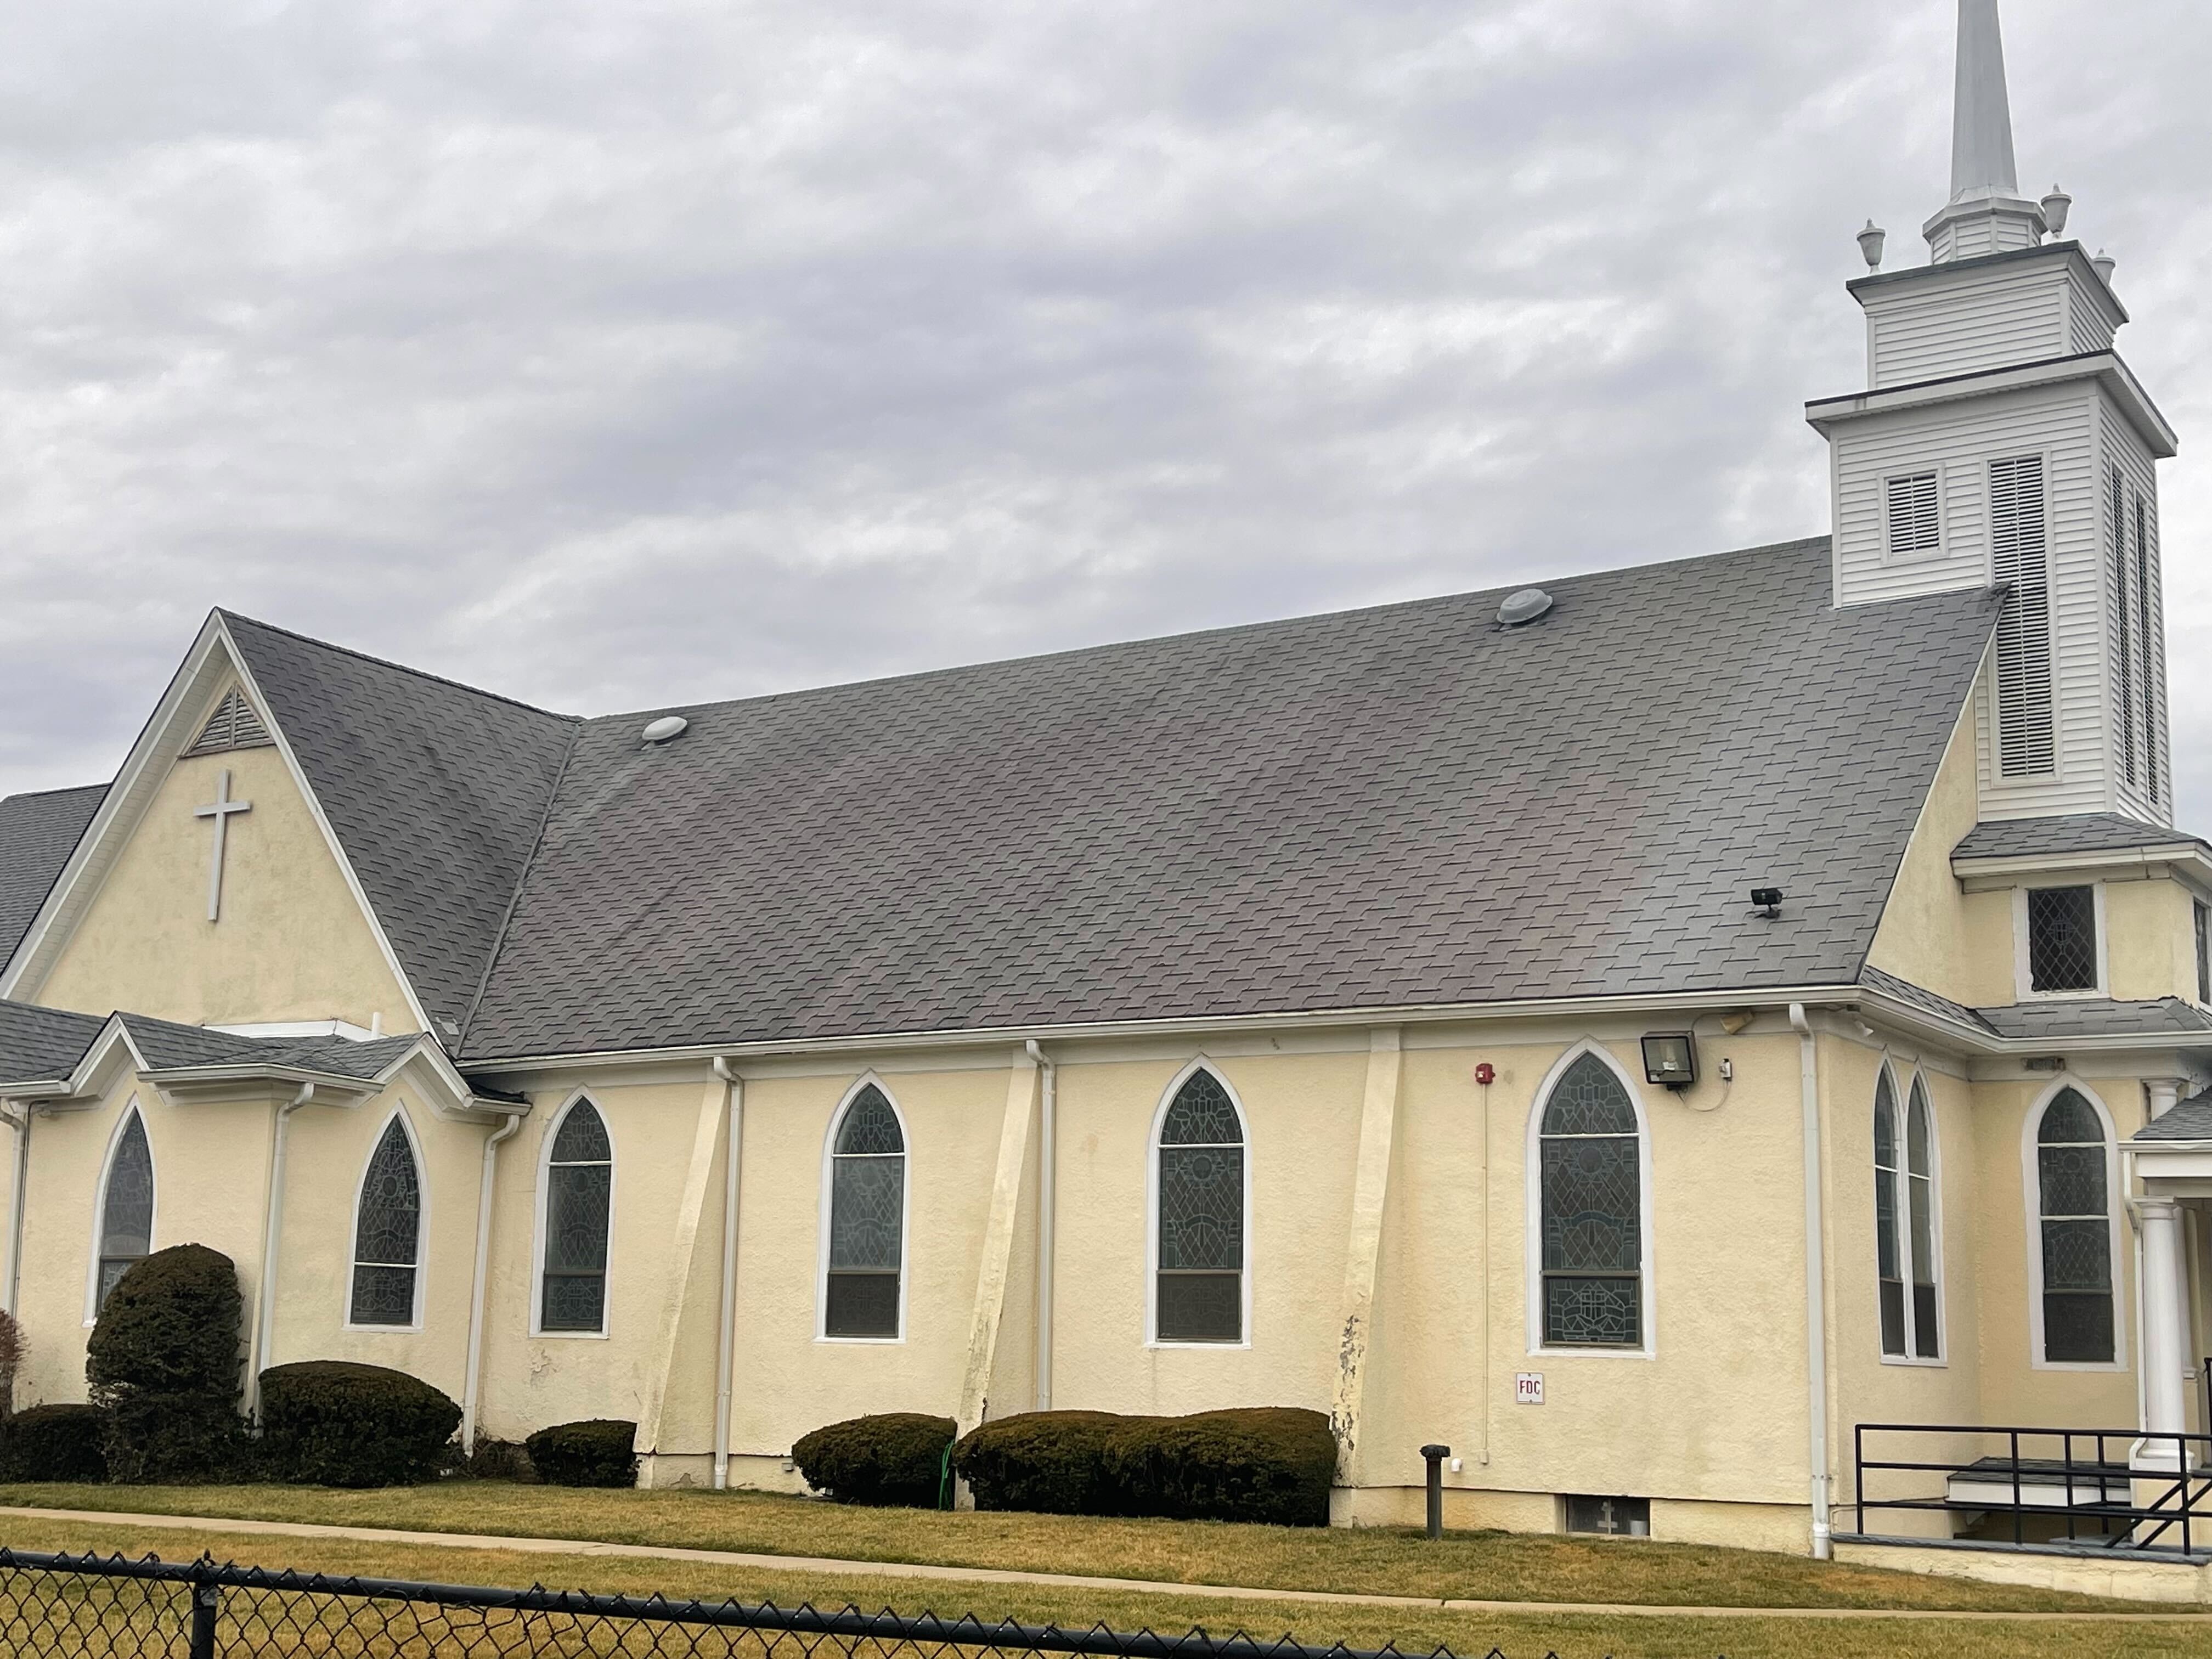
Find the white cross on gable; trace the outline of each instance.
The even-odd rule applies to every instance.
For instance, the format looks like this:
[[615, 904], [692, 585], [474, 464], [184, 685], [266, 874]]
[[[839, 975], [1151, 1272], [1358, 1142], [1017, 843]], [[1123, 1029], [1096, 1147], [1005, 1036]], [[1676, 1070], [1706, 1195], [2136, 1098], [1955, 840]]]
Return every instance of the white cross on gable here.
[[251, 811], [251, 801], [233, 801], [229, 796], [232, 773], [227, 768], [220, 772], [216, 801], [193, 809], [196, 817], [212, 819], [213, 829], [207, 916], [210, 923], [219, 921], [222, 895], [228, 822], [231, 816]]

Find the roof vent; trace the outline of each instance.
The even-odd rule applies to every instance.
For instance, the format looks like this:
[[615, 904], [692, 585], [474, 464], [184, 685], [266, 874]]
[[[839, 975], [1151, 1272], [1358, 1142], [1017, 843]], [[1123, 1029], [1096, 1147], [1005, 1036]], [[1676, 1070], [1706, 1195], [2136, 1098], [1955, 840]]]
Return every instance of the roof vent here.
[[1553, 609], [1553, 600], [1547, 592], [1537, 588], [1528, 588], [1516, 592], [1507, 598], [1498, 610], [1498, 622], [1502, 628], [1516, 628], [1534, 621]]
[[653, 720], [644, 727], [641, 735], [643, 742], [648, 745], [660, 745], [667, 744], [683, 734], [688, 728], [689, 722], [684, 716], [667, 715]]

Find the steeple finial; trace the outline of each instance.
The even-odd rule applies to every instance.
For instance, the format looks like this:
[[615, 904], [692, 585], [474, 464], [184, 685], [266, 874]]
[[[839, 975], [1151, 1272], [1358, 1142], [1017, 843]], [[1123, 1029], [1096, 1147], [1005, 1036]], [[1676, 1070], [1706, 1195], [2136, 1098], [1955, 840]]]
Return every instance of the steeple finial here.
[[2043, 210], [2020, 195], [1997, 0], [1959, 0], [1959, 11], [1951, 193], [1948, 204], [1923, 228], [1937, 263], [2034, 246], [2047, 232]]
[[1995, 194], [2017, 197], [2019, 189], [1997, 0], [1960, 0], [1959, 9], [1951, 200]]

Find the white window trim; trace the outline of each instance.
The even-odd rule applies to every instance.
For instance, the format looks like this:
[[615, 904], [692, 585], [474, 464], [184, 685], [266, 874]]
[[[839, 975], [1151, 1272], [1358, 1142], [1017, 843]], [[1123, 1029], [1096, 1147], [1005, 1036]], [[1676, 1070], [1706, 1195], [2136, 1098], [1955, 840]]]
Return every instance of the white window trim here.
[[[1176, 1072], [1159, 1097], [1146, 1139], [1146, 1234], [1144, 1345], [1146, 1349], [1222, 1352], [1249, 1349], [1252, 1346], [1255, 1151], [1251, 1116], [1235, 1086], [1219, 1063], [1201, 1054]], [[1158, 1334], [1160, 1136], [1168, 1111], [1183, 1085], [1200, 1070], [1211, 1073], [1230, 1099], [1243, 1136], [1243, 1249], [1239, 1271], [1241, 1302], [1239, 1340], [1232, 1342], [1160, 1339]]]
[[[1891, 566], [1914, 566], [1943, 559], [1951, 553], [1951, 541], [1948, 533], [1950, 504], [1948, 467], [1941, 462], [1931, 462], [1882, 475], [1880, 497], [1881, 563]], [[1893, 550], [1890, 522], [1891, 490], [1893, 484], [1933, 474], [1936, 489], [1937, 545], [1935, 549], [1901, 556]]]
[[[1900, 1261], [1905, 1268], [1904, 1326], [1907, 1352], [1895, 1356], [1884, 1352], [1879, 1356], [1883, 1364], [1918, 1369], [1948, 1369], [1948, 1325], [1944, 1272], [1942, 1133], [1932, 1089], [1927, 1086], [1927, 1073], [1916, 1067], [1905, 1074], [1905, 1087], [1899, 1089], [1899, 1067], [1885, 1058], [1881, 1070], [1889, 1077], [1896, 1110], [1899, 1154], [1897, 1207]], [[1926, 1103], [1929, 1126], [1932, 1281], [1936, 1304], [1937, 1352], [1930, 1358], [1913, 1353], [1917, 1334], [1911, 1270], [1914, 1266], [1910, 1206], [1910, 1121], [1912, 1088], [1917, 1086]], [[1877, 1291], [1879, 1297], [1879, 1241], [1877, 1237], [1875, 1261]]]
[[[915, 1139], [896, 1095], [879, 1073], [872, 1069], [860, 1074], [842, 1096], [830, 1115], [823, 1142], [817, 1221], [817, 1253], [814, 1340], [823, 1344], [860, 1346], [894, 1346], [905, 1345], [908, 1327], [908, 1288], [913, 1271], [910, 1244], [914, 1175]], [[827, 1333], [827, 1294], [833, 1209], [835, 1145], [846, 1117], [859, 1096], [871, 1085], [879, 1091], [891, 1109], [899, 1128], [902, 1147], [897, 1334], [891, 1336], [836, 1336]]]
[[[376, 1127], [361, 1164], [349, 1213], [348, 1271], [342, 1288], [341, 1328], [346, 1331], [388, 1334], [419, 1334], [423, 1329], [431, 1199], [428, 1163], [420, 1138], [403, 1102], [396, 1102]], [[354, 1273], [361, 1264], [358, 1258], [361, 1207], [369, 1170], [392, 1121], [399, 1122], [415, 1163], [419, 1200], [410, 1321], [404, 1325], [356, 1323], [352, 1316]]]
[[[2110, 982], [2106, 884], [2100, 880], [2069, 879], [2027, 883], [2014, 890], [2013, 910], [2016, 1000], [2024, 1003], [2094, 1000], [2108, 998]], [[2083, 887], [2092, 888], [2095, 934], [2096, 985], [2087, 989], [2067, 991], [2038, 991], [2033, 988], [2029, 951], [2028, 896], [2029, 891]]]
[[101, 1241], [105, 1232], [105, 1213], [109, 1181], [115, 1157], [128, 1124], [135, 1115], [146, 1128], [149, 1167], [153, 1178], [153, 1201], [149, 1208], [148, 1249], [149, 1255], [158, 1249], [161, 1183], [153, 1139], [137, 1097], [133, 1093], [111, 1129], [98, 1172], [86, 1275], [83, 1325], [87, 1329], [95, 1326], [99, 1310], [98, 1291]]
[[[2021, 1139], [2025, 1229], [2028, 1270], [2030, 1360], [2033, 1370], [2098, 1373], [2124, 1373], [2132, 1369], [2125, 1313], [2130, 1303], [2129, 1289], [2121, 1281], [2128, 1258], [2122, 1254], [2122, 1194], [2116, 1125], [2107, 1105], [2087, 1083], [2070, 1073], [2063, 1073], [2036, 1097], [2024, 1118]], [[2053, 1362], [2045, 1357], [2040, 1180], [2037, 1153], [2041, 1118], [2059, 1093], [2069, 1088], [2087, 1101], [2098, 1116], [2106, 1138], [2106, 1204], [2113, 1286], [2113, 1362]]]
[[[549, 1340], [605, 1340], [610, 1336], [614, 1297], [616, 1218], [619, 1162], [611, 1120], [605, 1107], [587, 1089], [579, 1088], [569, 1095], [545, 1124], [538, 1149], [529, 1335], [533, 1339]], [[609, 1148], [609, 1192], [605, 1285], [602, 1300], [602, 1322], [599, 1330], [547, 1330], [542, 1322], [550, 1154], [567, 1117], [580, 1102], [587, 1102], [598, 1115], [607, 1135]]]
[[[1525, 1210], [1524, 1243], [1527, 1303], [1526, 1352], [1532, 1357], [1649, 1361], [1656, 1358], [1652, 1148], [1649, 1114], [1634, 1077], [1607, 1048], [1593, 1038], [1584, 1037], [1565, 1051], [1540, 1081], [1528, 1111], [1524, 1139]], [[1542, 1210], [1540, 1158], [1541, 1121], [1549, 1097], [1567, 1070], [1584, 1054], [1593, 1054], [1618, 1077], [1626, 1091], [1638, 1124], [1639, 1182], [1641, 1343], [1638, 1346], [1547, 1346], [1543, 1340], [1542, 1249]]]

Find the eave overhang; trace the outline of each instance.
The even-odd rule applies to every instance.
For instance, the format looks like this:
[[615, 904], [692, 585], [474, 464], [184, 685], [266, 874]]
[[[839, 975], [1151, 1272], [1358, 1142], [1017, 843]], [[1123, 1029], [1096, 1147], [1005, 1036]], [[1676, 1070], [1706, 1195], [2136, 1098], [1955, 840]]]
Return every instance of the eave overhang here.
[[2089, 380], [2100, 385], [2156, 459], [2170, 459], [2178, 453], [2178, 435], [2116, 352], [2107, 350], [2065, 356], [1869, 391], [1810, 402], [1806, 406], [1806, 422], [1826, 437], [1849, 422], [2006, 392], [2027, 390]]
[[2208, 896], [2212, 896], [2212, 856], [2200, 842], [2185, 840], [2155, 845], [2114, 849], [1951, 858], [1954, 873], [1971, 892], [2020, 885], [2027, 881], [2076, 875], [2097, 879], [2180, 879]]

